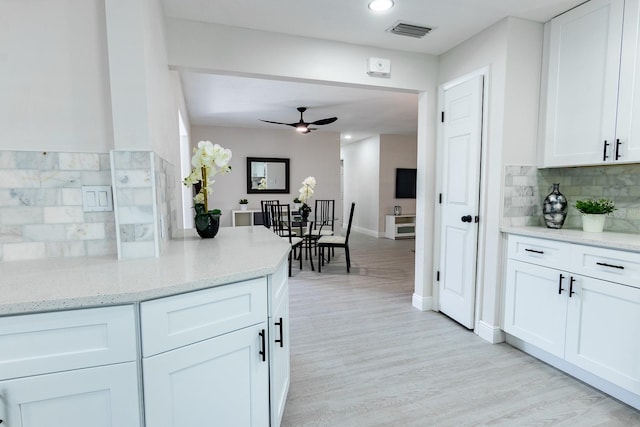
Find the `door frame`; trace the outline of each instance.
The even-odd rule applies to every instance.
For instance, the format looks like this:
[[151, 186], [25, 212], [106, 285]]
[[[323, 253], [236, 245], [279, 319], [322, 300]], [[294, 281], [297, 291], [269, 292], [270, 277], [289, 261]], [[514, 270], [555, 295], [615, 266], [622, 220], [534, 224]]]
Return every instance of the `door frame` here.
[[481, 317], [482, 305], [481, 297], [484, 291], [483, 277], [485, 268], [477, 261], [485, 258], [485, 247], [481, 243], [486, 237], [486, 224], [484, 220], [486, 212], [486, 201], [484, 190], [487, 184], [487, 173], [485, 173], [487, 167], [488, 129], [488, 105], [490, 78], [490, 67], [486, 66], [444, 83], [438, 86], [437, 111], [436, 166], [435, 178], [434, 229], [434, 237], [432, 262], [433, 266], [432, 286], [433, 292], [433, 311], [440, 311], [440, 283], [437, 279], [437, 273], [440, 269], [440, 251], [441, 247], [439, 235], [441, 225], [441, 206], [438, 199], [439, 195], [443, 190], [443, 145], [444, 141], [443, 128], [440, 115], [444, 107], [444, 91], [458, 85], [472, 78], [483, 76], [483, 92], [481, 130], [480, 173], [480, 179], [478, 183], [479, 195], [479, 206], [478, 214], [480, 218], [477, 235], [476, 270], [475, 302], [474, 319], [474, 331], [477, 335], [478, 323]]

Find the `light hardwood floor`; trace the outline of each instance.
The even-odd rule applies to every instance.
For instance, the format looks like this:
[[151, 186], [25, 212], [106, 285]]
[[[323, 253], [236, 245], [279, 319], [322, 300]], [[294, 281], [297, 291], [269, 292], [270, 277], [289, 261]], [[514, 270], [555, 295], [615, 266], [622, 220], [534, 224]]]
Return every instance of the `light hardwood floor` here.
[[640, 426], [640, 412], [505, 344], [489, 344], [445, 316], [434, 312], [420, 312], [411, 306], [414, 278], [414, 240], [393, 241], [352, 234], [352, 271], [346, 274], [343, 250], [336, 250], [336, 258], [319, 273], [310, 271], [307, 263], [301, 272], [295, 266], [290, 283], [291, 383], [282, 427], [315, 426], [468, 426], [491, 425], [518, 426]]

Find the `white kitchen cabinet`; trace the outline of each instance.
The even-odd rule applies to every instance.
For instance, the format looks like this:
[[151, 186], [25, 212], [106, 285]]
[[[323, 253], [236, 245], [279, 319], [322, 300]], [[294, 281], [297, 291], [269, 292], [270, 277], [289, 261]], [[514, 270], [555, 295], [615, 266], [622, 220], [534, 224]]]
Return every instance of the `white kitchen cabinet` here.
[[[587, 373], [593, 377], [580, 377], [584, 380], [599, 378], [593, 385], [636, 407], [640, 407], [640, 340], [640, 284], [637, 280], [638, 254], [629, 252], [521, 236], [509, 235], [504, 308], [504, 329], [506, 333], [561, 360], [568, 362], [568, 366], [557, 366], [575, 374]], [[569, 260], [561, 267], [544, 260], [545, 252], [554, 248], [562, 248], [560, 259]], [[523, 350], [531, 350], [525, 346]]]
[[546, 107], [541, 145], [541, 166], [546, 167], [579, 165], [602, 163], [610, 159], [611, 149], [615, 141], [616, 114], [622, 31], [624, 0], [592, 0], [553, 19], [547, 26], [548, 44], [548, 74], [546, 80], [547, 88], [542, 104]]
[[146, 427], [164, 426], [179, 427], [214, 425], [241, 427], [279, 426], [287, 396], [289, 381], [288, 288], [287, 261], [280, 263], [274, 275], [143, 302], [140, 309], [141, 317], [145, 414]]
[[586, 277], [579, 277], [575, 282], [573, 287], [574, 295], [569, 299], [568, 304], [565, 358], [569, 362], [622, 387], [636, 394], [640, 394], [640, 321], [640, 289]]
[[541, 167], [552, 167], [619, 163], [640, 161], [640, 125], [636, 116], [640, 113], [640, 90], [637, 76], [640, 65], [638, 50], [640, 18], [638, 0], [591, 0], [553, 19], [546, 27], [546, 52], [547, 72], [543, 85], [539, 163]]
[[160, 426], [185, 427], [212, 425], [241, 427], [246, 426], [269, 426], [269, 369], [266, 339], [266, 322], [249, 327], [147, 358], [143, 359], [146, 425], [150, 427]]
[[567, 313], [566, 295], [559, 292], [559, 280], [568, 281], [566, 275], [556, 270], [515, 260], [509, 260], [507, 268], [505, 299], [505, 310], [504, 331], [559, 357], [563, 357], [565, 341], [565, 329]]
[[140, 425], [139, 401], [137, 368], [135, 362], [124, 363], [93, 368], [88, 368], [50, 374], [33, 376], [4, 381], [0, 381], [1, 398], [0, 417], [3, 425], [14, 427], [131, 427]]
[[35, 427], [140, 426], [139, 391], [136, 357], [136, 328], [133, 305], [0, 317], [0, 418], [6, 426]]
[[270, 368], [270, 382], [271, 426], [275, 427], [280, 426], [284, 410], [290, 382], [290, 348], [288, 274], [287, 264], [283, 263], [269, 279], [269, 346]]

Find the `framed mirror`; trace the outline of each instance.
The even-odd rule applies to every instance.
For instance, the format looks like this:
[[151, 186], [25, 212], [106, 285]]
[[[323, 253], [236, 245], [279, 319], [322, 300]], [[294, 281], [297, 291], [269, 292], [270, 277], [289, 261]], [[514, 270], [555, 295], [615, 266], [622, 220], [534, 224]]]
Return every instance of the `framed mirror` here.
[[289, 159], [281, 158], [271, 158], [247, 157], [247, 193], [251, 194], [262, 193], [266, 194], [289, 193]]

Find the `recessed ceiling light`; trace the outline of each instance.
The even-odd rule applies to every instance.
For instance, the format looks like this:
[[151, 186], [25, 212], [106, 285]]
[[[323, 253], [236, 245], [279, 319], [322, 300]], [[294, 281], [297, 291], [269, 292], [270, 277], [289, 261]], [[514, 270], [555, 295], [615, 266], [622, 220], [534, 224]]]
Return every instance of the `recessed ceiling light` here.
[[394, 2], [391, 0], [372, 0], [368, 5], [369, 9], [376, 12], [381, 12], [386, 11], [390, 9], [394, 6]]
[[352, 136], [348, 134], [343, 137], [347, 140], [349, 140], [353, 137]]

